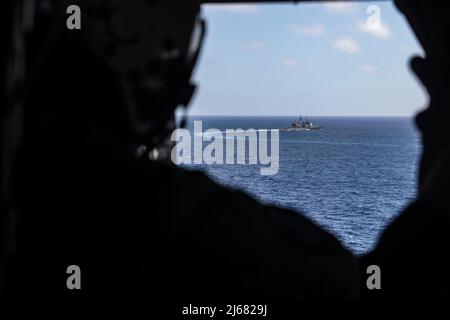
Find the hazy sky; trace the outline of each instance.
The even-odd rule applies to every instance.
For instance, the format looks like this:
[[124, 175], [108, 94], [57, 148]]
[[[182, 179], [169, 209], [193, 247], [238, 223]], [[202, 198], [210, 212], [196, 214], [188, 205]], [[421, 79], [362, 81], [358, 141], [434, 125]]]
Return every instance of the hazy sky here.
[[366, 27], [368, 3], [253, 5], [249, 4], [233, 5], [209, 5], [202, 9], [208, 25], [208, 32], [200, 62], [195, 75], [196, 81], [200, 86], [189, 113], [195, 115], [284, 115], [365, 116], [410, 116], [426, 105], [427, 98], [423, 90], [409, 70], [408, 61], [413, 54], [421, 54], [421, 49], [405, 20], [390, 2], [374, 3], [381, 8], [382, 27], [375, 31]]

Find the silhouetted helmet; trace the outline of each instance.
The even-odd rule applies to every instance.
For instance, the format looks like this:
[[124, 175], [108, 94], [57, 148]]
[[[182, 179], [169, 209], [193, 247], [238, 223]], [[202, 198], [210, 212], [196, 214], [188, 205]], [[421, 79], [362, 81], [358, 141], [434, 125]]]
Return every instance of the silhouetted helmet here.
[[[196, 0], [89, 0], [65, 1], [37, 0], [38, 12], [55, 11], [59, 17], [58, 26], [64, 29], [56, 38], [64, 41], [92, 57], [87, 60], [106, 65], [112, 72], [118, 84], [112, 91], [119, 91], [128, 119], [119, 119], [126, 122], [130, 132], [137, 137], [144, 137], [154, 139], [164, 131], [169, 132], [170, 123], [174, 122], [174, 111], [179, 106], [187, 106], [195, 90], [195, 86], [191, 82], [191, 77], [202, 43], [205, 27], [204, 21], [199, 17], [200, 9], [200, 2]], [[71, 5], [78, 5], [81, 13], [81, 30], [67, 30], [65, 20], [71, 17], [71, 12], [65, 10]], [[86, 79], [91, 76], [86, 74]], [[149, 140], [149, 144], [155, 143]]]

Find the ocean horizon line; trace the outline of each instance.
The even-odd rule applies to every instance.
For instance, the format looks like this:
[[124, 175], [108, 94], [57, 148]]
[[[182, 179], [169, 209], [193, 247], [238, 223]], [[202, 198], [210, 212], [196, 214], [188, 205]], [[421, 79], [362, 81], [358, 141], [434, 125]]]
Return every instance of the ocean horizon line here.
[[[409, 118], [414, 119], [415, 115], [372, 115], [365, 116], [353, 115], [349, 116], [343, 115], [304, 115], [304, 117], [315, 118]], [[187, 117], [251, 117], [258, 118], [256, 117], [263, 118], [285, 118], [287, 117], [296, 118], [300, 115], [203, 115], [194, 114], [190, 115], [187, 115]]]

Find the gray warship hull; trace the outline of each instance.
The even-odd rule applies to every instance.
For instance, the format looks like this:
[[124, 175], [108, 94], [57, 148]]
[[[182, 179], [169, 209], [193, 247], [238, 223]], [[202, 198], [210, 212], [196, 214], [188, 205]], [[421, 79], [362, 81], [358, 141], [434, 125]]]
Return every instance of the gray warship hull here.
[[318, 127], [304, 128], [297, 128], [293, 127], [285, 128], [280, 129], [280, 131], [288, 132], [291, 131], [315, 131], [322, 130], [323, 127], [319, 126]]

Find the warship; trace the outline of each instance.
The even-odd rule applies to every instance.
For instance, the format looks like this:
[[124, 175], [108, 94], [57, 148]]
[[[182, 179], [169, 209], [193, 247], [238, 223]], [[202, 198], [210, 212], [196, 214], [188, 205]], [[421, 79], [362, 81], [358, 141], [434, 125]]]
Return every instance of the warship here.
[[304, 118], [300, 115], [298, 119], [291, 124], [291, 127], [283, 128], [282, 127], [281, 131], [307, 131], [316, 130], [320, 130], [324, 127], [315, 125], [310, 121], [309, 122], [308, 118]]

